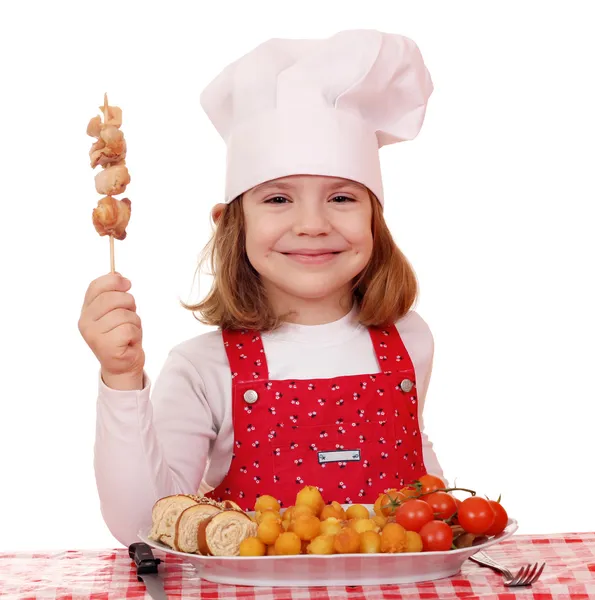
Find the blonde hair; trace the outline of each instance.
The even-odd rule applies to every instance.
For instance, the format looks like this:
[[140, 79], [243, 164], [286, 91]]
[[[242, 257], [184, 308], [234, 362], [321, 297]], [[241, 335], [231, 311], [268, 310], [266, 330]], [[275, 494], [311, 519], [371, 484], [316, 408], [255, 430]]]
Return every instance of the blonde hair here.
[[[249, 262], [245, 247], [245, 224], [241, 195], [224, 208], [212, 236], [203, 252], [197, 268], [198, 273], [207, 262], [215, 280], [207, 296], [196, 304], [181, 303], [183, 307], [193, 312], [199, 322], [224, 329], [244, 329], [267, 331], [275, 329], [283, 323], [283, 317], [275, 314], [268, 302], [265, 290], [259, 275]], [[385, 221], [380, 204], [374, 194], [369, 191], [372, 207], [372, 220], [373, 250], [367, 266], [353, 282], [353, 296], [360, 306], [358, 321], [366, 326], [384, 326], [394, 323], [409, 311], [417, 299], [418, 287], [414, 271], [406, 258], [394, 241]]]

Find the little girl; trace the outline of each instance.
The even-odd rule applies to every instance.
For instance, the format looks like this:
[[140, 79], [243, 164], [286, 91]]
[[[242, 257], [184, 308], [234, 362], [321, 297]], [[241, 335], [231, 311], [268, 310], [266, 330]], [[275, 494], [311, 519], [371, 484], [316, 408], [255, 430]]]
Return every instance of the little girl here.
[[384, 197], [378, 151], [384, 145], [414, 138], [421, 128], [432, 83], [416, 44], [404, 37], [367, 30], [344, 31], [326, 40], [270, 40], [227, 67], [202, 93], [201, 105], [227, 144], [226, 199], [211, 210], [216, 227], [210, 249], [215, 278], [210, 294], [198, 305], [184, 305], [217, 330], [191, 338], [173, 348], [153, 389], [144, 368], [141, 325], [128, 281], [118, 274], [104, 275], [89, 285], [79, 323], [80, 332], [101, 363], [95, 453], [95, 470], [103, 517], [114, 536], [126, 546], [137, 539], [138, 528], [150, 521], [152, 504], [163, 495], [203, 492], [217, 499], [231, 499], [250, 510], [259, 494], [272, 494], [288, 507], [304, 484], [318, 486], [329, 501], [373, 503], [381, 490], [403, 487], [428, 472], [442, 477], [442, 471], [423, 429], [422, 413], [433, 360], [433, 337], [426, 323], [412, 309], [417, 293], [415, 274], [391, 237], [383, 217]]

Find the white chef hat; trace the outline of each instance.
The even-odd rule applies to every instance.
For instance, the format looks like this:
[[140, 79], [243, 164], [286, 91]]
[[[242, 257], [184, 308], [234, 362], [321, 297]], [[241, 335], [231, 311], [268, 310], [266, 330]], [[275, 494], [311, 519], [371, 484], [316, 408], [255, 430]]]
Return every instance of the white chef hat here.
[[270, 39], [226, 67], [201, 93], [201, 105], [227, 146], [225, 203], [229, 202], [255, 185], [284, 176], [302, 174], [334, 176], [354, 180], [368, 187], [383, 204], [383, 189], [378, 151], [381, 146], [415, 138], [423, 123], [427, 102], [433, 90], [431, 78], [417, 45], [407, 37], [371, 30], [350, 30], [340, 32], [327, 39]]

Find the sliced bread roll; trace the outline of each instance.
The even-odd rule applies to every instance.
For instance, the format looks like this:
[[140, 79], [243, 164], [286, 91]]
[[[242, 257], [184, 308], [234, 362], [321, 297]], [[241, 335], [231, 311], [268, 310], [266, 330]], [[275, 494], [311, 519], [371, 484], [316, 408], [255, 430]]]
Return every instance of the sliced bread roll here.
[[178, 495], [172, 495], [161, 498], [153, 505], [152, 512], [152, 527], [148, 537], [154, 540], [158, 540], [157, 532], [162, 519], [163, 514], [170, 504], [174, 502]]
[[200, 503], [186, 508], [180, 515], [175, 524], [174, 550], [190, 553], [198, 553], [198, 527], [202, 521], [220, 512], [219, 507], [206, 503]]
[[176, 522], [181, 513], [187, 508], [198, 504], [192, 496], [180, 494], [179, 495], [169, 496], [158, 501], [154, 507], [153, 512], [155, 518], [149, 538], [163, 543], [173, 548], [175, 533]]
[[197, 497], [197, 503], [202, 504], [214, 506], [220, 510], [225, 510], [226, 508], [225, 503], [219, 502], [215, 500], [212, 498], [204, 496], [199, 496], [201, 497]]
[[247, 538], [256, 536], [257, 530], [257, 524], [251, 520], [247, 514], [234, 510], [224, 510], [204, 520], [199, 524], [197, 534], [198, 550], [200, 554], [210, 556], [239, 556], [239, 548], [242, 541]]
[[222, 503], [225, 509], [233, 509], [242, 512], [244, 512], [238, 504], [233, 501], [229, 500], [224, 500]]

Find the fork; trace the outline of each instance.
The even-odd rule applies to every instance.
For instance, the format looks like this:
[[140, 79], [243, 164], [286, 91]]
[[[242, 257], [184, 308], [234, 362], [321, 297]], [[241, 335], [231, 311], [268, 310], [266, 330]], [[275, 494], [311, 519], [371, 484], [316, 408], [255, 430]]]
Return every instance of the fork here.
[[499, 572], [503, 575], [504, 586], [511, 587], [530, 586], [539, 579], [545, 567], [545, 563], [540, 564], [538, 563], [524, 565], [515, 575], [505, 567], [501, 565], [483, 552], [481, 550], [469, 558], [473, 561], [482, 566], [488, 567]]

